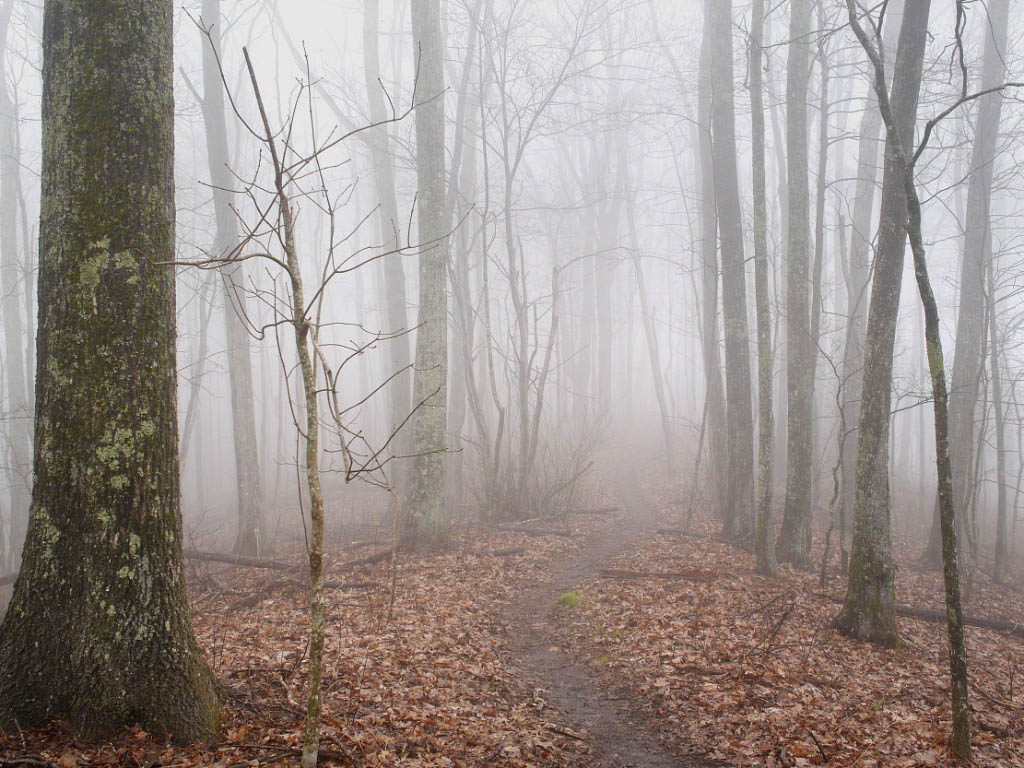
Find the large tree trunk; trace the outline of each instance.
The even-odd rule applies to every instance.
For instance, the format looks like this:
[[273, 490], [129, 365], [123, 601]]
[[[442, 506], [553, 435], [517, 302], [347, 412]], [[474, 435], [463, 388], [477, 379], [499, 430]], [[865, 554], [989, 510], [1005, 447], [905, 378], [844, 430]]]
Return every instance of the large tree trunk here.
[[712, 490], [712, 504], [718, 517], [724, 520], [728, 506], [728, 455], [718, 316], [719, 296], [719, 275], [717, 234], [718, 222], [714, 170], [711, 117], [712, 95], [711, 72], [712, 45], [711, 38], [711, 13], [706, 2], [698, 86], [698, 159], [701, 181], [701, 270], [702, 300], [701, 307], [702, 349], [706, 396], [709, 477]]
[[36, 725], [65, 714], [75, 730], [92, 738], [105, 737], [131, 722], [185, 741], [213, 736], [219, 711], [213, 679], [195, 644], [186, 597], [179, 495], [175, 346], [175, 303], [174, 244], [172, 3], [168, 0], [114, 0], [100, 4], [68, 0], [49, 0], [44, 16], [42, 211], [40, 227], [38, 379], [35, 452], [36, 480], [21, 572], [0, 633], [0, 707], [7, 724]]
[[786, 324], [788, 392], [786, 500], [777, 549], [778, 559], [803, 567], [809, 566], [811, 539], [811, 464], [814, 369], [809, 311], [810, 263], [810, 207], [808, 173], [807, 112], [810, 53], [809, 37], [811, 9], [809, 0], [793, 0], [791, 7], [789, 55], [787, 74], [787, 119], [788, 199], [789, 221], [787, 251]]
[[[841, 552], [846, 556], [846, 538], [853, 512], [857, 451], [863, 378], [864, 340], [872, 256], [872, 223], [878, 174], [879, 136], [882, 122], [873, 88], [869, 88], [861, 121], [858, 149], [858, 165], [855, 189], [846, 286], [847, 302], [846, 339], [844, 343], [840, 402], [849, 433], [842, 442], [841, 496], [839, 518]], [[883, 30], [883, 44], [887, 53], [886, 60], [891, 62], [902, 12], [902, 0], [890, 4], [886, 12], [887, 23]]]
[[[262, 497], [259, 455], [256, 436], [250, 335], [246, 325], [253, 320], [248, 316], [247, 271], [244, 261], [222, 266], [229, 382], [231, 398], [231, 415], [235, 456], [237, 499], [237, 528], [234, 553], [261, 558], [264, 553]], [[202, 22], [210, 30], [210, 39], [203, 44], [203, 67], [204, 89], [202, 107], [206, 132], [207, 153], [215, 211], [216, 231], [212, 256], [216, 258], [230, 257], [238, 244], [236, 213], [232, 208], [231, 191], [233, 179], [229, 168], [228, 141], [222, 78], [219, 65], [222, 28], [220, 0], [203, 0]]]
[[[907, 203], [902, 169], [896, 164], [891, 141], [887, 141], [883, 183], [881, 216], [868, 319], [857, 465], [853, 531], [848, 587], [843, 609], [834, 622], [846, 634], [883, 645], [894, 645], [898, 640], [894, 590], [895, 566], [892, 553], [888, 450], [891, 402], [893, 355], [906, 248]], [[894, 117], [903, 146], [911, 146], [916, 118], [931, 0], [907, 0], [900, 36], [891, 99]]]
[[[1003, 97], [1000, 90], [980, 98], [969, 175], [964, 247], [961, 263], [959, 308], [949, 395], [950, 457], [953, 469], [953, 492], [955, 508], [966, 511], [972, 491], [971, 472], [974, 465], [975, 416], [982, 361], [981, 351], [986, 334], [985, 307], [986, 244], [990, 237], [990, 211], [994, 163]], [[1009, 0], [993, 0], [989, 3], [981, 89], [993, 88], [1004, 80]], [[936, 519], [924, 556], [925, 563], [935, 568], [941, 565], [941, 539], [936, 505]], [[961, 515], [960, 525], [966, 525], [966, 515]]]
[[728, 470], [728, 483], [723, 535], [729, 538], [748, 538], [753, 532], [753, 501], [754, 495], [750, 349], [748, 333], [745, 263], [738, 180], [733, 91], [732, 0], [717, 0], [707, 5], [706, 12], [711, 16], [711, 80], [714, 96], [712, 102], [712, 145], [722, 258], [723, 311], [725, 332]]
[[446, 534], [445, 501], [445, 457], [447, 418], [447, 267], [448, 247], [447, 224], [444, 219], [445, 192], [443, 43], [441, 33], [440, 0], [419, 0], [411, 5], [414, 52], [418, 65], [416, 124], [416, 162], [418, 181], [418, 238], [420, 246], [419, 308], [414, 387], [413, 448], [414, 454], [407, 507], [419, 539], [428, 544], [438, 544]]
[[[10, 515], [10, 548], [9, 559], [12, 564], [19, 562], [28, 519], [32, 477], [32, 426], [30, 400], [30, 385], [26, 376], [25, 351], [22, 318], [22, 298], [28, 285], [19, 255], [17, 217], [20, 176], [20, 162], [14, 102], [8, 90], [6, 72], [0, 83], [0, 288], [4, 292], [1, 299], [4, 336], [4, 369], [7, 386], [9, 457], [8, 480], [11, 502]], [[0, 61], [4, 61], [13, 0], [7, 0], [0, 10]], [[3, 535], [0, 531], [0, 555], [3, 551]]]
[[763, 78], [763, 56], [765, 0], [754, 0], [752, 16], [749, 72], [752, 118], [752, 159], [757, 340], [758, 378], [758, 410], [759, 416], [757, 513], [755, 535], [755, 548], [758, 574], [772, 576], [776, 566], [775, 552], [772, 540], [772, 524], [774, 433], [773, 388], [774, 354], [772, 346], [767, 227], [766, 171]]

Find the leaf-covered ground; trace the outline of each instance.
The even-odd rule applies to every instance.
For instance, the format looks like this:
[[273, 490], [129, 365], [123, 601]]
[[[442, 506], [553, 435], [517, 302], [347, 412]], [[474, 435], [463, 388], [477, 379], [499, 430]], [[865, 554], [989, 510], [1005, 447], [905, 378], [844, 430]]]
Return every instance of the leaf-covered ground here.
[[[624, 682], [635, 696], [645, 699], [665, 738], [732, 765], [926, 766], [953, 763], [945, 744], [950, 730], [948, 665], [945, 625], [902, 618], [903, 648], [885, 651], [844, 638], [828, 627], [839, 607], [820, 591], [818, 575], [783, 569], [779, 579], [769, 581], [754, 574], [754, 556], [713, 539], [717, 526], [709, 520], [694, 525], [694, 536], [665, 533], [648, 538], [580, 586], [581, 602], [566, 623], [565, 636], [580, 662], [603, 666], [609, 678]], [[967, 628], [972, 688], [975, 766], [1024, 766], [1024, 639], [981, 629]], [[1017, 590], [994, 585], [986, 575], [978, 574], [967, 614], [1024, 622], [1024, 602]], [[941, 575], [903, 565], [897, 577], [899, 603], [944, 609]], [[660, 493], [664, 531], [678, 529], [685, 516], [666, 483]], [[897, 547], [900, 563], [911, 564], [922, 543], [901, 542]], [[842, 594], [841, 575], [832, 567], [829, 595]], [[814, 561], [820, 565], [820, 543]]]
[[[598, 558], [565, 599], [536, 607], [554, 617], [545, 647], [587, 670], [586, 684], [601, 684], [648, 715], [639, 725], [687, 765], [696, 760], [743, 766], [927, 766], [951, 763], [945, 744], [950, 727], [944, 626], [903, 618], [903, 648], [887, 651], [846, 640], [828, 627], [843, 580], [834, 565], [824, 595], [816, 575], [785, 569], [776, 581], [755, 576], [753, 555], [714, 540], [715, 522], [698, 518], [690, 535], [650, 532], [635, 538], [618, 557]], [[523, 591], [547, 582], [569, 560], [580, 561], [615, 528], [636, 508], [611, 515], [573, 515], [566, 521], [529, 523], [531, 533], [475, 527], [461, 528], [453, 548], [441, 554], [400, 555], [392, 591], [390, 562], [343, 567], [382, 548], [335, 545], [327, 572], [331, 583], [322, 764], [363, 766], [492, 766], [553, 768], [597, 765], [598, 735], [585, 726], [586, 701], [569, 717], [553, 708], [523, 666], [516, 633], [535, 631], [523, 616]], [[170, 767], [296, 765], [303, 717], [307, 612], [301, 570], [284, 573], [192, 564], [190, 590], [198, 639], [224, 690], [225, 718], [219, 743], [179, 748], [132, 729], [106, 744], [82, 743], [59, 722], [43, 730], [7, 733], [0, 738], [0, 765]], [[1024, 639], [985, 630], [968, 629], [976, 766], [1024, 766]], [[978, 576], [967, 613], [1024, 622], [1024, 604], [1018, 592]], [[897, 575], [899, 602], [942, 608], [940, 576], [905, 565]], [[660, 511], [662, 528], [679, 530], [686, 513], [670, 483], [652, 473], [635, 484]], [[899, 544], [903, 563], [911, 563], [919, 542]], [[596, 493], [594, 507], [610, 499]]]

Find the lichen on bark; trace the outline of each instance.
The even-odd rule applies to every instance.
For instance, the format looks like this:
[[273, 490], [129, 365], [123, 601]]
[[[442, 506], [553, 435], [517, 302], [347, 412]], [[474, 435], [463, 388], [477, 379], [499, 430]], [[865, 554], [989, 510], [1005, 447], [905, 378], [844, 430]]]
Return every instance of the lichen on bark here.
[[0, 629], [0, 720], [33, 726], [64, 715], [76, 731], [95, 739], [131, 723], [185, 741], [213, 736], [219, 715], [214, 681], [195, 643], [185, 589], [177, 452], [175, 333], [174, 246], [172, 2], [161, 0], [49, 0], [44, 18], [42, 213], [40, 227], [38, 367], [35, 448], [36, 477], [22, 566], [9, 610]]

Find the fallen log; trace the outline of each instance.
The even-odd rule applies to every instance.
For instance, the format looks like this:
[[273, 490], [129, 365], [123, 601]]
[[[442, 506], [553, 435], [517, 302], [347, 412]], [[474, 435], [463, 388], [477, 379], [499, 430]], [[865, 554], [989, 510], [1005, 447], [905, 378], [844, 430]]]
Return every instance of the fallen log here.
[[705, 534], [691, 532], [683, 529], [669, 528], [656, 528], [656, 533], [660, 535], [678, 536], [702, 539], [711, 539], [712, 537]]
[[[1019, 637], [1024, 638], [1024, 623], [983, 617], [964, 615], [963, 620], [963, 625], [1003, 632]], [[897, 615], [934, 623], [947, 624], [947, 615], [944, 611], [916, 607], [904, 604], [896, 604], [895, 609]], [[829, 596], [828, 600], [841, 605], [845, 598], [837, 596]]]
[[242, 567], [289, 571], [295, 570], [301, 566], [272, 560], [267, 560], [243, 556], [193, 550], [189, 550], [185, 552], [186, 559], [208, 562], [220, 563]]
[[599, 570], [599, 575], [606, 578], [625, 579], [659, 579], [710, 582], [716, 579], [718, 574], [698, 569], [685, 569], [677, 571], [665, 571], [661, 572], [606, 568]]
[[334, 567], [331, 567], [327, 570], [334, 571], [347, 571], [363, 565], [369, 565], [378, 563], [391, 557], [392, 549], [386, 549], [369, 556], [362, 558], [346, 562]]
[[517, 556], [518, 555], [525, 554], [525, 548], [520, 547], [518, 548], [513, 548], [499, 549], [484, 553], [492, 556], [499, 557]]
[[566, 531], [562, 531], [528, 528], [503, 528], [498, 529], [507, 532], [520, 533], [525, 535], [537, 537], [550, 536], [557, 536], [567, 538], [571, 538], [573, 534]]
[[604, 507], [577, 509], [567, 511], [566, 515], [609, 515], [619, 511], [621, 507], [615, 506], [608, 506]]

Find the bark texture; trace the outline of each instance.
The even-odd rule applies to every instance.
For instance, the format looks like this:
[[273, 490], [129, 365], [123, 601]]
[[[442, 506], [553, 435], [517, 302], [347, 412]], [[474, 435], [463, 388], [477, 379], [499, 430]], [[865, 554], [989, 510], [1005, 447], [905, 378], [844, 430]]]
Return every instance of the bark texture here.
[[407, 508], [418, 539], [428, 544], [437, 544], [444, 538], [447, 526], [445, 515], [445, 457], [447, 422], [447, 273], [448, 237], [444, 214], [445, 209], [444, 104], [443, 50], [439, 0], [419, 0], [411, 4], [414, 52], [418, 65], [416, 124], [416, 160], [418, 183], [418, 237], [420, 245], [419, 308], [414, 387], [413, 448], [414, 454]]
[[106, 736], [130, 722], [184, 741], [213, 736], [220, 713], [212, 677], [195, 644], [185, 592], [177, 453], [174, 270], [162, 263], [174, 258], [172, 2], [166, 0], [53, 0], [46, 4], [44, 21], [42, 211], [40, 229], [38, 376], [35, 447], [36, 478], [22, 567], [0, 634], [0, 709], [7, 724], [35, 725], [66, 714], [75, 730], [91, 738]]
[[809, 566], [811, 539], [811, 466], [814, 360], [810, 321], [810, 204], [808, 174], [807, 108], [810, 59], [810, 0], [793, 0], [791, 8], [789, 56], [787, 74], [787, 118], [786, 135], [788, 166], [788, 204], [789, 216], [786, 283], [786, 330], [788, 391], [786, 499], [777, 549], [778, 559], [802, 567]]
[[[255, 422], [250, 335], [246, 326], [248, 321], [247, 272], [245, 262], [226, 263], [221, 269], [225, 302], [225, 318], [233, 443], [235, 454], [237, 500], [237, 528], [234, 554], [262, 557], [264, 553], [261, 477]], [[223, 29], [220, 0], [203, 0], [202, 20], [211, 33], [203, 46], [203, 68], [204, 90], [202, 106], [206, 132], [206, 142], [215, 213], [216, 231], [212, 256], [217, 259], [231, 257], [239, 241], [236, 215], [231, 206], [232, 176], [229, 169], [228, 142], [223, 86], [218, 61], [220, 57], [220, 40]]]
[[756, 318], [757, 324], [758, 395], [759, 430], [758, 443], [757, 507], [755, 549], [758, 574], [772, 576], [776, 568], [775, 551], [772, 540], [772, 517], [774, 434], [773, 385], [774, 353], [772, 346], [767, 227], [766, 173], [763, 70], [765, 0], [754, 0], [752, 16], [749, 69], [752, 119], [752, 158]]
[[701, 276], [702, 294], [701, 317], [703, 363], [706, 393], [707, 428], [709, 451], [709, 473], [713, 505], [719, 518], [724, 519], [728, 505], [728, 453], [719, 328], [719, 277], [717, 231], [718, 225], [712, 141], [711, 109], [712, 104], [711, 63], [712, 54], [711, 27], [711, 12], [706, 6], [698, 78], [698, 108], [697, 143], [701, 182]]
[[[848, 586], [843, 608], [834, 623], [843, 633], [889, 647], [899, 642], [894, 591], [895, 568], [892, 551], [890, 495], [888, 462], [893, 356], [907, 236], [908, 211], [903, 171], [896, 162], [892, 141], [887, 141], [883, 182], [881, 215], [865, 345], [864, 378], [858, 447], [853, 531]], [[912, 145], [926, 44], [930, 0], [907, 0], [899, 40], [891, 97], [893, 119], [903, 146]]]
[[706, 11], [711, 18], [712, 145], [722, 262], [722, 283], [726, 365], [726, 408], [728, 463], [728, 484], [722, 534], [729, 538], [749, 538], [753, 531], [754, 495], [750, 349], [747, 316], [746, 273], [738, 180], [735, 132], [732, 31], [732, 0], [717, 0], [708, 4]]
[[[991, 236], [990, 211], [995, 155], [1001, 117], [1003, 96], [1001, 90], [980, 97], [969, 174], [964, 247], [961, 265], [958, 317], [949, 395], [950, 457], [952, 463], [954, 503], [957, 509], [966, 510], [973, 491], [972, 473], [976, 432], [975, 412], [979, 395], [980, 372], [984, 362], [982, 356], [986, 333], [986, 264]], [[1009, 5], [1009, 0], [993, 0], [988, 5], [982, 80], [978, 90], [993, 88], [1004, 81]], [[937, 516], [924, 557], [927, 564], [937, 567], [941, 564], [941, 541]]]
[[[22, 319], [22, 299], [28, 292], [19, 249], [17, 218], [21, 166], [14, 103], [5, 74], [0, 83], [0, 289], [3, 293], [0, 301], [4, 338], [4, 370], [7, 387], [9, 455], [7, 477], [10, 490], [10, 563], [15, 564], [19, 561], [28, 519], [32, 478], [32, 448], [31, 387], [26, 374], [25, 347]], [[0, 61], [6, 61], [7, 36], [14, 3], [8, 0], [0, 9]], [[0, 534], [0, 553], [3, 549], [2, 532]]]

